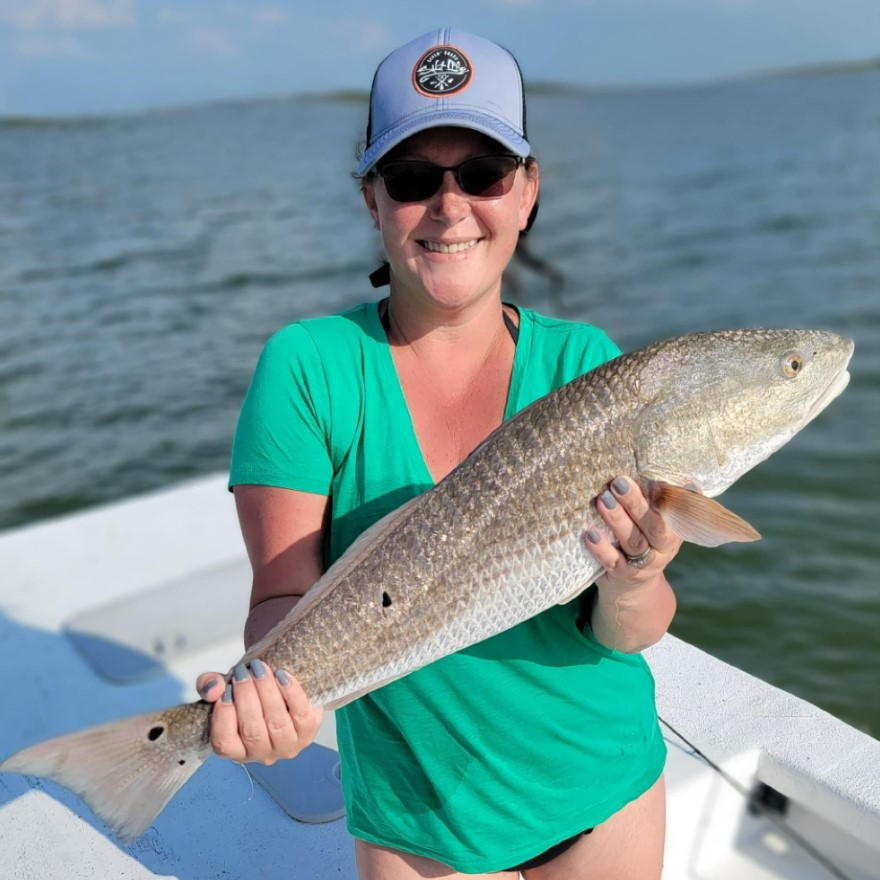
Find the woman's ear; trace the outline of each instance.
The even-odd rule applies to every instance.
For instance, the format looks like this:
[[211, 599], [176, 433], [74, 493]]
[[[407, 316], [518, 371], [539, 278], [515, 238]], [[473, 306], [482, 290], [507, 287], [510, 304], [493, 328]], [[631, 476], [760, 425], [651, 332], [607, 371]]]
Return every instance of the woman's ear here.
[[361, 191], [366, 205], [372, 217], [375, 229], [380, 229], [378, 206], [376, 202], [374, 183], [367, 178], [362, 181]]
[[520, 218], [519, 229], [522, 231], [528, 229], [529, 221], [538, 197], [540, 182], [540, 174], [539, 163], [535, 160], [531, 160], [524, 167], [524, 184], [520, 208]]

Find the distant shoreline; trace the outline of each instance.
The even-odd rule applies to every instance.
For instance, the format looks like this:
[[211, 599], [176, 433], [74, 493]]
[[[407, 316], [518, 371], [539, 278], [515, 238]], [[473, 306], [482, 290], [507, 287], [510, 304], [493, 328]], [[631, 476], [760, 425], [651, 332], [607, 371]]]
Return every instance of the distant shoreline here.
[[[694, 89], [747, 82], [762, 79], [818, 76], [880, 71], [880, 56], [873, 58], [848, 62], [821, 62], [791, 67], [759, 70], [713, 78], [652, 83], [612, 84], [567, 83], [547, 81], [526, 82], [526, 91], [532, 95], [582, 95], [613, 94], [676, 89]], [[153, 114], [180, 112], [200, 108], [259, 103], [307, 102], [352, 103], [366, 105], [368, 94], [367, 90], [347, 89], [335, 89], [326, 91], [259, 95], [237, 98], [221, 98], [189, 103], [161, 105], [126, 111], [116, 111], [75, 115], [0, 115], [0, 130], [19, 127], [101, 124]]]

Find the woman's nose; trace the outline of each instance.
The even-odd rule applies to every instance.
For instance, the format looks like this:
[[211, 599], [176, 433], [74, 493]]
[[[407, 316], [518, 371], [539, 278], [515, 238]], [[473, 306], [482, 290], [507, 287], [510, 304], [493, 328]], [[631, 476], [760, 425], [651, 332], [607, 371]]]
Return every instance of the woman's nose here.
[[468, 195], [462, 191], [452, 171], [446, 170], [444, 174], [441, 186], [432, 198], [432, 215], [439, 219], [442, 218], [454, 222], [466, 214], [470, 207]]

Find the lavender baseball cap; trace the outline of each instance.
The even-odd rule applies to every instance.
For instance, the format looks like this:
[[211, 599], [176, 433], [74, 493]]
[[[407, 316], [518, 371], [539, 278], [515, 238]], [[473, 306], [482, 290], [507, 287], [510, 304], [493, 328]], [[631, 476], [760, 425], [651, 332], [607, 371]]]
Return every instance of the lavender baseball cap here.
[[521, 72], [513, 56], [497, 44], [461, 30], [446, 28], [433, 31], [395, 50], [379, 64], [372, 83], [366, 149], [359, 163], [358, 174], [364, 175], [390, 150], [415, 133], [439, 126], [463, 127], [480, 132], [496, 140], [514, 154], [526, 158], [530, 153], [526, 132], [524, 93]]

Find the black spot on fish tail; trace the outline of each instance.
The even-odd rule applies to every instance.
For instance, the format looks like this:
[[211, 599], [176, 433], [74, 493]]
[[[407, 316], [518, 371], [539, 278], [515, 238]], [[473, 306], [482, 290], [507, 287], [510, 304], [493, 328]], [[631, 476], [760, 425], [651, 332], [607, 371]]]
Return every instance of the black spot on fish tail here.
[[73, 733], [23, 749], [0, 764], [0, 773], [13, 772], [52, 779], [80, 796], [116, 833], [123, 843], [142, 835], [173, 796], [212, 753], [207, 737], [210, 707], [200, 702], [174, 707], [160, 712], [120, 720]]

